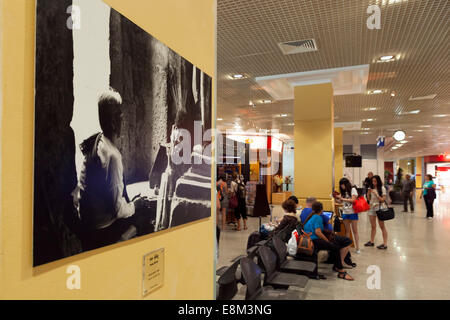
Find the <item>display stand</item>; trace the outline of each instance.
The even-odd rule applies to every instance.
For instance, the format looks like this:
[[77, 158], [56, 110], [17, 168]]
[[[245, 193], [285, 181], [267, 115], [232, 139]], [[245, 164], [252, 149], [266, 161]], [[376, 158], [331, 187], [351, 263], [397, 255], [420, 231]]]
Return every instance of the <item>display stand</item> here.
[[260, 184], [256, 185], [256, 190], [255, 203], [252, 217], [259, 217], [259, 232], [261, 228], [261, 218], [270, 215], [271, 213], [267, 197], [266, 189], [266, 185], [264, 184]]

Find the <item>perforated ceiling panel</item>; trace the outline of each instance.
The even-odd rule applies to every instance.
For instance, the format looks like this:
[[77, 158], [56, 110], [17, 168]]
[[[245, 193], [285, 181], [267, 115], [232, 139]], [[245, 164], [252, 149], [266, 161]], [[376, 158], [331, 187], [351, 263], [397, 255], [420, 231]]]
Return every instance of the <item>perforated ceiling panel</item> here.
[[[450, 2], [446, 0], [309, 0], [217, 0], [218, 10], [218, 117], [224, 119], [218, 122], [220, 128], [231, 128], [237, 123], [244, 129], [252, 128], [277, 129], [292, 136], [293, 130], [292, 122], [293, 101], [284, 101], [262, 104], [261, 100], [273, 99], [253, 81], [255, 77], [366, 64], [370, 64], [368, 90], [383, 89], [383, 94], [365, 94], [338, 96], [334, 97], [336, 121], [341, 122], [359, 121], [373, 119], [362, 123], [363, 130], [353, 133], [390, 136], [396, 129], [406, 130], [408, 143], [394, 151], [386, 147], [386, 157], [412, 156], [450, 151], [450, 99], [449, 20]], [[303, 39], [315, 39], [319, 51], [285, 55], [281, 52], [278, 43]], [[368, 29], [366, 23], [369, 16], [367, 8], [376, 3], [381, 9], [381, 29]], [[436, 98], [430, 100], [409, 101], [410, 96], [424, 96], [436, 93]], [[376, 60], [385, 55], [399, 56], [396, 61], [380, 63]], [[228, 77], [234, 74], [243, 74], [245, 79], [232, 80]], [[418, 114], [406, 112], [421, 110]], [[255, 106], [248, 105], [251, 100]], [[284, 118], [279, 114], [288, 114]], [[391, 97], [392, 90], [396, 96]]]

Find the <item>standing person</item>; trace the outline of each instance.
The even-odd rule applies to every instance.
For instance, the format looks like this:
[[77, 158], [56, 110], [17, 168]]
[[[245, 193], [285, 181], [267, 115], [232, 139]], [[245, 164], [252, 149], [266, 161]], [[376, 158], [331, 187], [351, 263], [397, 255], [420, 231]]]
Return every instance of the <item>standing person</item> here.
[[350, 228], [353, 233], [356, 252], [358, 254], [360, 253], [359, 244], [359, 236], [357, 224], [358, 222], [358, 214], [353, 212], [353, 204], [358, 197], [358, 193], [356, 188], [352, 186], [347, 178], [342, 178], [339, 182], [340, 190], [340, 194], [336, 198], [339, 203], [343, 203], [343, 220], [346, 231], [346, 237], [350, 239]]
[[411, 181], [411, 176], [408, 174], [406, 174], [405, 179], [402, 183], [402, 194], [404, 201], [404, 208], [403, 212], [408, 212], [408, 200], [410, 204], [411, 213], [415, 212], [414, 211], [414, 206], [413, 195], [415, 188], [415, 183], [412, 179]]
[[238, 175], [235, 171], [232, 176], [233, 178], [231, 185], [231, 193], [237, 196], [238, 201], [238, 205], [235, 209], [235, 214], [237, 221], [237, 226], [236, 230], [239, 231], [241, 230], [241, 225], [240, 220], [242, 216], [244, 229], [245, 231], [247, 228], [246, 200], [246, 191], [244, 182], [240, 179], [239, 179]]
[[432, 179], [434, 178], [429, 174], [428, 173], [425, 177], [425, 182], [423, 186], [423, 190], [420, 197], [421, 199], [424, 198], [427, 210], [427, 218], [430, 220], [434, 217], [433, 204], [436, 195], [435, 191], [436, 185]]
[[315, 250], [328, 250], [334, 264], [333, 269], [334, 271], [338, 272], [338, 278], [352, 281], [353, 279], [343, 268], [343, 263], [346, 256], [348, 255], [351, 243], [350, 239], [346, 237], [341, 237], [334, 234], [334, 238], [331, 242], [324, 234], [323, 220], [321, 216], [323, 212], [323, 206], [321, 202], [315, 202], [312, 206], [312, 212], [308, 218], [304, 227], [304, 231], [308, 234], [310, 234], [311, 240], [313, 241]]
[[365, 193], [367, 194], [367, 193], [370, 188], [372, 181], [373, 175], [374, 177], [373, 172], [368, 172], [368, 174], [364, 182], [364, 185], [363, 183]]
[[[370, 201], [369, 219], [371, 226], [371, 240], [364, 245], [368, 247], [374, 246], [374, 241], [376, 233], [376, 224], [377, 216], [376, 212], [380, 207], [386, 200], [386, 190], [382, 183], [380, 176], [377, 175], [372, 178], [372, 184], [367, 196]], [[383, 244], [376, 247], [379, 249], [387, 249], [387, 242], [388, 234], [385, 226], [385, 222], [378, 219], [379, 226], [382, 232], [383, 240]]]
[[220, 204], [219, 212], [221, 213], [222, 224], [222, 229], [224, 229], [226, 224], [226, 214], [228, 206], [228, 189], [225, 177], [221, 174], [218, 178], [216, 185], [217, 189], [218, 197]]

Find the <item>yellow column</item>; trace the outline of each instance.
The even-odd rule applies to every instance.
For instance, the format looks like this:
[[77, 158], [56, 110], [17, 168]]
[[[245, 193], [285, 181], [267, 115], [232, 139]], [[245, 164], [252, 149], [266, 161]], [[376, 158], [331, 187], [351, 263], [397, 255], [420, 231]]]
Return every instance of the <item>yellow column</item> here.
[[422, 157], [417, 157], [416, 160], [416, 189], [421, 189], [422, 187], [423, 172], [422, 163]]
[[343, 176], [343, 169], [344, 165], [343, 160], [344, 162], [343, 155], [343, 128], [334, 128], [334, 186], [335, 190], [339, 190], [339, 181]]
[[333, 95], [333, 91], [331, 83], [325, 83], [323, 84], [300, 86], [294, 88], [294, 122], [295, 120], [294, 132], [295, 148], [294, 159], [295, 192], [303, 206], [307, 197], [313, 196], [323, 203], [325, 210], [333, 210], [333, 204], [330, 196], [333, 188], [334, 128]]

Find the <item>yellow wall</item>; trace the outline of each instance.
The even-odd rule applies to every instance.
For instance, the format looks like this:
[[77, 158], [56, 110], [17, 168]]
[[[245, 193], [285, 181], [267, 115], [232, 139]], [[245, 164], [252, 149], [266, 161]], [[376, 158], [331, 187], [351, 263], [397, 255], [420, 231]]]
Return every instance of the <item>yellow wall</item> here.
[[294, 119], [295, 123], [294, 130], [294, 159], [295, 193], [299, 199], [301, 204], [304, 205], [305, 198], [312, 196], [316, 197], [319, 201], [323, 202], [325, 210], [332, 210], [333, 206], [330, 195], [333, 187], [334, 127], [333, 102], [333, 91], [331, 83], [314, 85], [300, 86], [294, 88]]
[[416, 189], [418, 189], [422, 188], [422, 181], [424, 173], [423, 171], [422, 164], [423, 157], [417, 157], [416, 160]]
[[344, 161], [343, 156], [343, 128], [334, 128], [334, 179], [335, 183], [334, 186], [335, 190], [339, 190], [339, 181], [343, 176]]
[[[2, 63], [1, 75], [3, 116], [2, 120], [1, 163], [2, 167], [1, 186], [0, 298], [49, 299], [140, 299], [142, 288], [142, 258], [145, 253], [164, 247], [166, 252], [165, 282], [163, 288], [145, 297], [149, 299], [212, 299], [214, 289], [214, 236], [215, 220], [211, 218], [118, 244], [91, 251], [35, 268], [32, 267], [32, 183], [33, 161], [33, 125], [35, 0], [0, 0]], [[215, 73], [215, 0], [107, 0], [106, 2], [185, 58], [213, 77]], [[67, 290], [66, 285], [66, 267], [72, 263], [81, 267], [81, 290]]]

